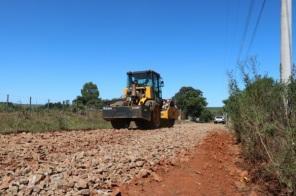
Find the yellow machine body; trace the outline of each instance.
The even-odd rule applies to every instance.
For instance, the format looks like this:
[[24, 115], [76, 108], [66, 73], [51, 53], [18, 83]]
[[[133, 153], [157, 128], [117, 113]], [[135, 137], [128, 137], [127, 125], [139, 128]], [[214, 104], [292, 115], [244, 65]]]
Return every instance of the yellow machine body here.
[[123, 91], [123, 97], [115, 102], [106, 107], [103, 108], [103, 118], [108, 121], [111, 121], [112, 127], [116, 129], [128, 128], [131, 121], [134, 121], [137, 127], [141, 129], [153, 129], [161, 127], [172, 127], [178, 118], [179, 114], [174, 102], [171, 100], [162, 99], [162, 88], [164, 84], [161, 77], [159, 73], [151, 70], [146, 71], [128, 72], [127, 75], [128, 76], [127, 87]]
[[152, 100], [153, 98], [153, 92], [152, 87], [148, 86], [143, 88], [145, 88], [145, 96], [140, 99], [139, 104], [140, 105], [144, 105], [147, 100]]
[[[169, 107], [165, 109], [162, 109], [161, 112], [161, 116], [160, 114], [161, 119], [166, 120], [172, 119], [177, 120], [180, 114], [177, 108], [175, 107]], [[139, 91], [143, 91], [145, 92], [143, 97], [139, 100], [138, 105], [144, 105], [147, 100], [152, 100], [154, 99], [153, 92], [153, 88], [149, 86], [145, 86], [147, 87], [137, 87], [136, 89]], [[128, 96], [128, 88], [125, 88], [124, 91], [124, 96]]]
[[170, 107], [166, 109], [161, 111], [161, 119], [172, 119], [177, 120], [179, 116], [179, 112], [177, 108], [173, 107]]
[[[144, 105], [147, 100], [153, 100], [154, 98], [153, 94], [153, 90], [152, 87], [148, 86], [144, 87], [139, 87], [135, 88], [139, 91], [141, 90], [145, 92], [143, 97], [140, 100], [138, 104], [139, 105]], [[128, 88], [125, 88], [123, 92], [124, 92], [124, 96], [127, 97], [128, 95]]]

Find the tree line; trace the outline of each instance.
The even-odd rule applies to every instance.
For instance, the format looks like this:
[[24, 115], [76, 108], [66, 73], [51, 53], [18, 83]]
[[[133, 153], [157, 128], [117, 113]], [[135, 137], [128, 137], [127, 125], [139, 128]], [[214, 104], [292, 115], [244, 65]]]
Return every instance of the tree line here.
[[[207, 108], [207, 103], [206, 99], [203, 95], [203, 93], [201, 90], [190, 87], [182, 87], [172, 98], [175, 102], [178, 108], [181, 110], [183, 118], [195, 120], [198, 119], [203, 122], [208, 122], [213, 119], [213, 115]], [[74, 108], [79, 109], [90, 108], [97, 109], [101, 109], [105, 105], [107, 105], [119, 99], [105, 100], [101, 99], [99, 90], [97, 85], [91, 82], [86, 82], [83, 86], [81, 90], [81, 95], [77, 96], [73, 101], [72, 104]], [[56, 106], [60, 106], [58, 103]], [[51, 105], [54, 106], [56, 105]]]
[[[98, 86], [92, 82], [88, 82], [83, 85], [79, 95], [72, 101], [68, 100], [60, 102], [49, 102], [43, 105], [34, 106], [34, 110], [44, 110], [48, 109], [65, 110], [71, 110], [74, 112], [81, 112], [89, 110], [100, 110], [105, 106], [120, 100], [120, 98], [108, 99], [102, 99], [100, 96], [100, 92]], [[190, 87], [181, 87], [179, 91], [171, 99], [176, 103], [177, 107], [181, 110], [182, 115], [182, 119], [198, 120], [202, 122], [210, 122], [213, 118], [213, 113], [207, 109], [207, 103], [206, 99], [203, 95], [202, 91], [189, 86]], [[17, 104], [7, 103], [0, 103], [0, 111], [16, 111], [30, 109], [30, 108], [23, 106], [15, 105]]]

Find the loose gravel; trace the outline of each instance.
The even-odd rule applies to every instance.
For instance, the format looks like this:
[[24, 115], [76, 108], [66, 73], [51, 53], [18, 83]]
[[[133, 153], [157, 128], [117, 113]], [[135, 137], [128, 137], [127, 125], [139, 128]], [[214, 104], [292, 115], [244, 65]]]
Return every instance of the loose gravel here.
[[198, 124], [189, 123], [176, 125], [174, 128], [165, 128], [147, 131], [135, 130], [117, 130], [109, 129], [89, 131], [56, 132], [48, 133], [23, 133], [12, 135], [0, 135], [0, 195], [106, 195], [110, 194], [112, 188], [131, 181], [135, 177], [144, 177], [153, 173], [154, 170], [159, 164], [164, 163], [174, 164], [179, 158], [189, 153], [191, 149], [198, 145], [199, 141], [212, 131], [216, 131], [222, 127], [218, 125], [208, 124]]

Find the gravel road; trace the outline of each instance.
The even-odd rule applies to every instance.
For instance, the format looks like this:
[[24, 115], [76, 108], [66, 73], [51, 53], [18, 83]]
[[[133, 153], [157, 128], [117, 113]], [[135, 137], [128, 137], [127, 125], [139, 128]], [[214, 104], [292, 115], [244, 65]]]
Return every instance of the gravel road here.
[[92, 195], [109, 195], [112, 188], [124, 183], [128, 183], [133, 177], [142, 177], [153, 174], [153, 170], [161, 163], [167, 163], [172, 164], [179, 159], [187, 154], [210, 132], [224, 129], [223, 126], [210, 124], [197, 124], [190, 123], [177, 125], [173, 128], [165, 128], [147, 131], [135, 130], [117, 130], [109, 129], [89, 131], [56, 132], [50, 133], [39, 133], [35, 134], [27, 133], [22, 133], [14, 135], [0, 135], [0, 195]]

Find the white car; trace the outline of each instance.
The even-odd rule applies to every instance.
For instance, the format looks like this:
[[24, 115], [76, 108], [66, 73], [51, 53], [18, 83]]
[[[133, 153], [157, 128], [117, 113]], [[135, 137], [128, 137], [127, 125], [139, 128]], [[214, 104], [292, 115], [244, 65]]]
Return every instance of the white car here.
[[215, 124], [220, 123], [225, 124], [225, 120], [224, 116], [215, 116], [214, 121]]

